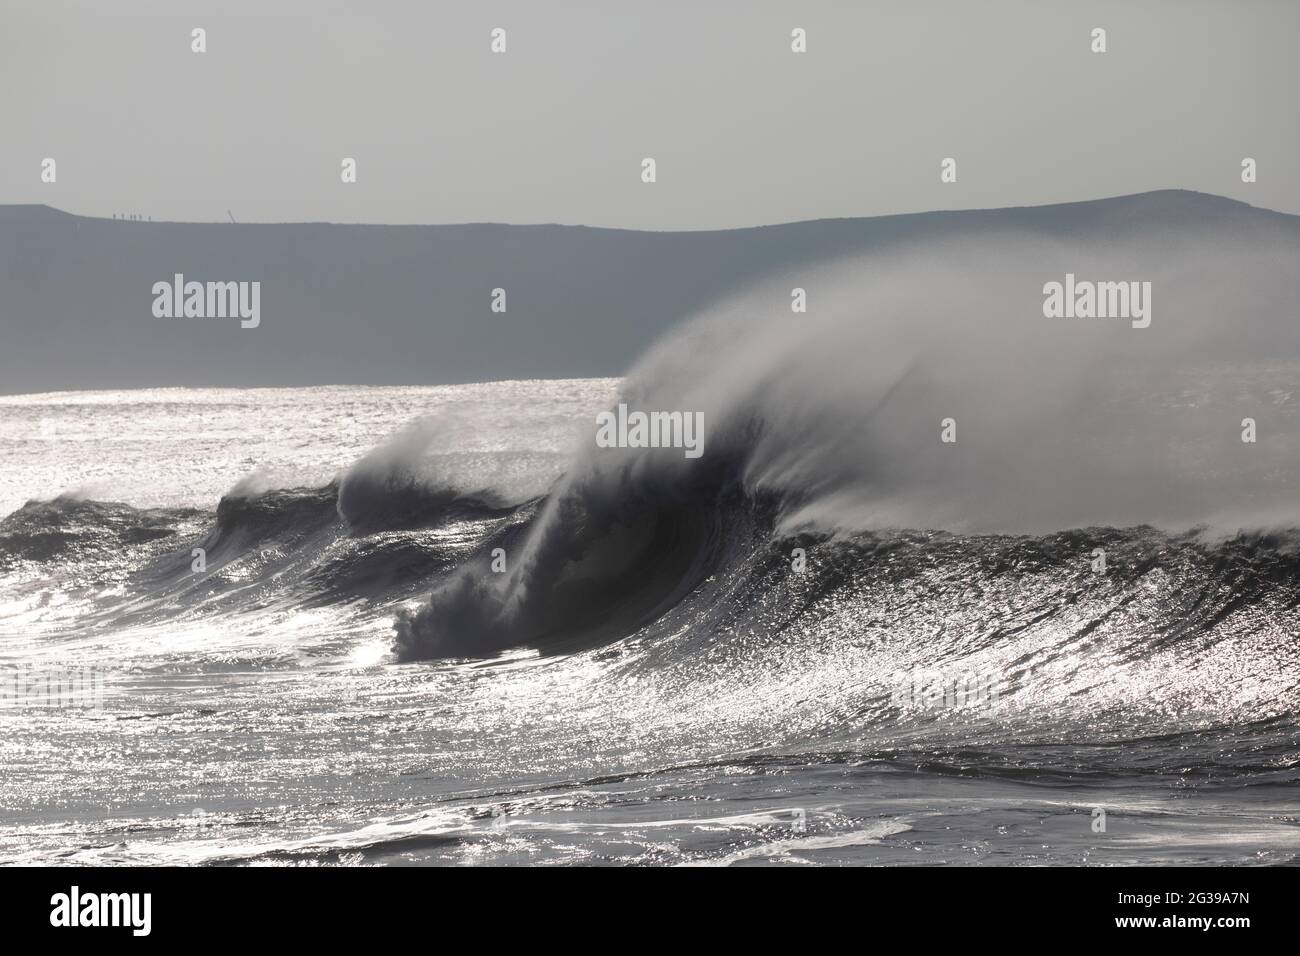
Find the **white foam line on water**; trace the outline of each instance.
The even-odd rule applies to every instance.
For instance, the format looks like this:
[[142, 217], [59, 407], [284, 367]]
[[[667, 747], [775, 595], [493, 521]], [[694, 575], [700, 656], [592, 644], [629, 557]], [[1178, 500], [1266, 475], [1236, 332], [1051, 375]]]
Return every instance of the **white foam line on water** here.
[[[798, 853], [878, 844], [886, 837], [911, 830], [911, 825], [900, 821], [882, 821], [876, 824], [839, 834], [790, 838], [740, 850], [714, 860], [693, 861], [682, 865], [727, 866], [750, 859], [787, 859]], [[801, 863], [812, 862], [800, 859]]]

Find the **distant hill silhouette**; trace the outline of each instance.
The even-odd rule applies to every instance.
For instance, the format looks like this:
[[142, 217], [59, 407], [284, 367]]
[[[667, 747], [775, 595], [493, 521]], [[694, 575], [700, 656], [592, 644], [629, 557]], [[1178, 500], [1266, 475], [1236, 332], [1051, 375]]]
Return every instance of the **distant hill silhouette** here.
[[[159, 223], [78, 217], [43, 206], [0, 205], [0, 393], [158, 386], [295, 386], [319, 384], [431, 384], [517, 378], [619, 375], [659, 334], [694, 311], [755, 279], [786, 274], [798, 285], [801, 266], [917, 238], [1011, 229], [1102, 240], [1154, 230], [1247, 229], [1263, 223], [1300, 232], [1300, 219], [1197, 192], [1165, 191], [1065, 205], [812, 221], [746, 229], [699, 232], [643, 232], [554, 225], [490, 225], [397, 226], [318, 224]], [[261, 328], [244, 330], [235, 319], [155, 319], [151, 286], [180, 272], [189, 280], [261, 280]], [[488, 309], [493, 287], [507, 289], [508, 312], [498, 315]]]

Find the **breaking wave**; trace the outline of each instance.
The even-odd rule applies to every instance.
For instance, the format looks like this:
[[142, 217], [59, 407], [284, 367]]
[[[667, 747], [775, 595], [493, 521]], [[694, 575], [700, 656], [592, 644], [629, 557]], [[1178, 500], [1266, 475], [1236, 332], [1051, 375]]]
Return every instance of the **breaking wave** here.
[[[773, 280], [699, 315], [655, 347], [628, 375], [618, 398], [632, 408], [704, 413], [705, 455], [696, 461], [673, 449], [583, 449], [528, 523], [492, 544], [506, 555], [504, 572], [481, 552], [396, 625], [396, 647], [402, 657], [480, 656], [514, 645], [553, 647], [625, 636], [671, 607], [748, 547], [770, 547], [798, 533], [838, 539], [891, 529], [942, 530], [968, 535], [1045, 534], [1080, 527], [1149, 528], [1214, 537], [1300, 525], [1300, 411], [1293, 385], [1296, 368], [1276, 358], [1300, 353], [1300, 332], [1289, 311], [1300, 290], [1300, 231], [1292, 219], [1193, 194], [1155, 194], [1076, 207], [1052, 207], [966, 221], [982, 227], [915, 233], [871, 252]], [[1045, 319], [1042, 287], [1067, 275], [1152, 282], [1152, 325], [1140, 330], [1124, 319]], [[1246, 417], [1268, 433], [1267, 441], [1242, 442]], [[791, 288], [805, 289], [807, 313], [791, 311]]]

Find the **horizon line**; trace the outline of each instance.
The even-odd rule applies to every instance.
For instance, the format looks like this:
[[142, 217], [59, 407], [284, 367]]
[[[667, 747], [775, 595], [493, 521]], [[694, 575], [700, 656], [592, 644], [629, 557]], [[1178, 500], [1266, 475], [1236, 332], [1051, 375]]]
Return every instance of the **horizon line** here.
[[1022, 205], [935, 209], [873, 215], [833, 216], [720, 228], [647, 229], [615, 226], [595, 226], [581, 223], [476, 221], [429, 223], [354, 222], [325, 220], [238, 221], [212, 220], [130, 220], [77, 213], [46, 203], [0, 203], [0, 212], [12, 209], [39, 209], [73, 218], [111, 224], [207, 226], [325, 226], [387, 228], [427, 228], [478, 227], [537, 228], [547, 227], [655, 234], [701, 234], [735, 232], [819, 223], [898, 218], [916, 216], [1024, 210], [1084, 205], [1142, 198], [1164, 194], [1175, 194], [1208, 198], [1280, 216], [1300, 218], [1300, 213], [1289, 213], [1215, 193], [1177, 187], [1171, 187], [1088, 199]]

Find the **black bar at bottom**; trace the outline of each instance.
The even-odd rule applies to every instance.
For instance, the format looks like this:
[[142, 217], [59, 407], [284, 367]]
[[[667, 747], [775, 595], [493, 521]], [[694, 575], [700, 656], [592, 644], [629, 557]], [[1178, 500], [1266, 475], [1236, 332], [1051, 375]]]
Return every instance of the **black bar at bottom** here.
[[1290, 926], [1297, 876], [1294, 868], [1095, 868], [1089, 869], [989, 868], [798, 869], [780, 874], [665, 873], [648, 869], [611, 873], [572, 868], [544, 873], [479, 869], [205, 868], [180, 869], [109, 869], [12, 868], [0, 870], [0, 923], [8, 940], [76, 935], [81, 943], [110, 936], [129, 945], [141, 940], [220, 942], [376, 943], [376, 932], [454, 925], [499, 937], [542, 932], [554, 942], [571, 933], [575, 942], [598, 933], [663, 931], [676, 941], [713, 937], [735, 939], [784, 923], [793, 928], [810, 920], [873, 931], [908, 933], [929, 941], [990, 938], [989, 934], [1032, 932], [1070, 941], [1098, 938], [1184, 939], [1193, 935], [1227, 944], [1261, 930], [1273, 936]]

